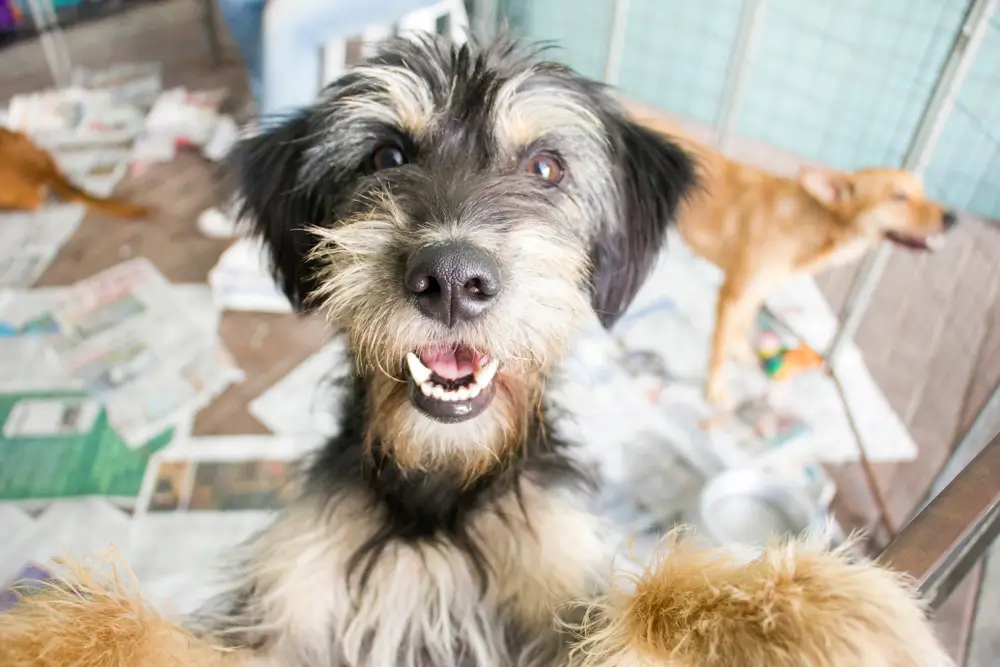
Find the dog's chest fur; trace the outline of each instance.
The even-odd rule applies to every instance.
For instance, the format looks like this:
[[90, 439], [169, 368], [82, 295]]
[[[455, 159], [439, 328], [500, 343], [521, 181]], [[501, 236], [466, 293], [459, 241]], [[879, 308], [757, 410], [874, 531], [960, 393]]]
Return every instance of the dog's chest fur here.
[[563, 452], [547, 447], [527, 452], [501, 472], [470, 485], [457, 483], [439, 473], [400, 472], [390, 461], [367, 455], [349, 427], [313, 464], [307, 493], [249, 546], [242, 582], [220, 622], [233, 633], [233, 643], [257, 646], [263, 664], [278, 667], [425, 667], [491, 667], [551, 664], [567, 643], [556, 627], [556, 616], [573, 615], [569, 604], [592, 597], [609, 564], [608, 541], [597, 516], [588, 510], [583, 478]]

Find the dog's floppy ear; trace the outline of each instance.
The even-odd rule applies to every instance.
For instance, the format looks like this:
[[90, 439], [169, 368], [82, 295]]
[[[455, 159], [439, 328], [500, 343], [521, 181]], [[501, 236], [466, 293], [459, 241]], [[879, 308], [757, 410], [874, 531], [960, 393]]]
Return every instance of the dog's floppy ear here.
[[846, 201], [852, 197], [853, 189], [850, 176], [844, 173], [821, 167], [806, 166], [800, 169], [798, 176], [799, 183], [813, 198], [823, 205], [832, 206]]
[[620, 114], [612, 114], [607, 122], [617, 189], [620, 200], [615, 219], [608, 221], [595, 240], [591, 252], [593, 306], [602, 324], [607, 328], [614, 324], [631, 303], [653, 265], [664, 243], [667, 229], [672, 222], [682, 200], [696, 184], [696, 172], [693, 158], [666, 137], [640, 125]]
[[326, 197], [321, 188], [306, 183], [299, 176], [313, 130], [311, 119], [312, 109], [299, 112], [281, 124], [241, 141], [228, 159], [230, 172], [242, 203], [241, 218], [251, 220], [256, 234], [262, 239], [271, 259], [274, 277], [294, 306], [300, 309], [312, 288], [312, 272], [306, 256], [316, 243], [308, 228], [322, 223], [328, 211]]

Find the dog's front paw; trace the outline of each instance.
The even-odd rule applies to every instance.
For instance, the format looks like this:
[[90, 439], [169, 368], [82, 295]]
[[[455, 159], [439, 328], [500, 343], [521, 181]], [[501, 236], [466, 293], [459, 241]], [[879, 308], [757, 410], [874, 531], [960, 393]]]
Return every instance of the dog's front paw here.
[[715, 408], [722, 409], [726, 407], [729, 401], [729, 397], [723, 377], [715, 377], [708, 380], [705, 387], [705, 398], [709, 405]]
[[731, 355], [733, 360], [741, 365], [748, 366], [757, 366], [759, 362], [757, 353], [750, 342], [746, 340], [742, 340], [733, 346]]

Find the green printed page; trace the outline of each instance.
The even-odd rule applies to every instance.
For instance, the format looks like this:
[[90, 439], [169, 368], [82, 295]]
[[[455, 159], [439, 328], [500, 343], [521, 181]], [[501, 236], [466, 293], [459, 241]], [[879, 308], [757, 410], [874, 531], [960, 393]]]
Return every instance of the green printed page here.
[[17, 394], [0, 394], [0, 501], [29, 501], [91, 496], [100, 496], [135, 499], [138, 495], [147, 463], [151, 455], [169, 443], [173, 435], [172, 428], [139, 448], [130, 449], [110, 425], [103, 406], [82, 391], [63, 390]]

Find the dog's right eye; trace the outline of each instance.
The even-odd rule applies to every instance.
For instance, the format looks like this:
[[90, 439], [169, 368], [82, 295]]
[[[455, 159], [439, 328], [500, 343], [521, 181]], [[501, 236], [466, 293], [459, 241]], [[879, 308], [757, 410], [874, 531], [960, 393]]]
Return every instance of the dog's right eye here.
[[563, 176], [564, 168], [557, 156], [547, 152], [540, 152], [530, 157], [525, 166], [525, 171], [553, 184], [560, 182]]
[[402, 150], [398, 147], [393, 145], [379, 147], [372, 155], [371, 161], [373, 169], [377, 171], [403, 166], [407, 163], [406, 157]]

